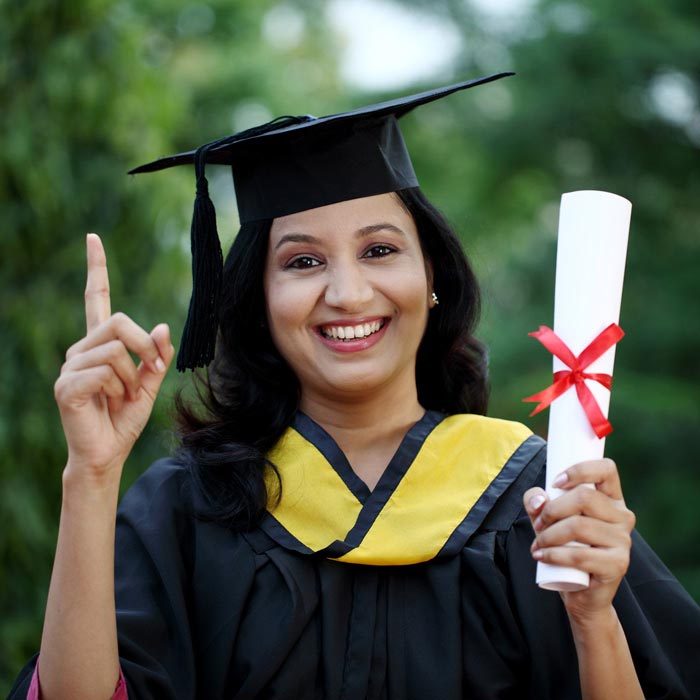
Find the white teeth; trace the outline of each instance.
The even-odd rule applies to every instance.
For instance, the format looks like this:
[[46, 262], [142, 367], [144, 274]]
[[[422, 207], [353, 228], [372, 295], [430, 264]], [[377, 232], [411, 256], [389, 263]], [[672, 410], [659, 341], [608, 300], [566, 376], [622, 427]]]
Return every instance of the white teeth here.
[[329, 338], [345, 340], [368, 337], [370, 335], [380, 330], [384, 324], [384, 320], [377, 320], [354, 326], [326, 326], [321, 328], [322, 334]]

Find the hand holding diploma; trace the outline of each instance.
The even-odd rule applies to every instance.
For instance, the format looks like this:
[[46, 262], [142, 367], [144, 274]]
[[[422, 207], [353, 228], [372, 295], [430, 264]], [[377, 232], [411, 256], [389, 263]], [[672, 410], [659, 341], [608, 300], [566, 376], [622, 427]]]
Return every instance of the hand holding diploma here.
[[[607, 419], [616, 345], [624, 334], [618, 325], [631, 210], [631, 204], [621, 197], [607, 192], [581, 191], [563, 195], [560, 209], [553, 330], [544, 326], [533, 334], [553, 355], [554, 383], [545, 390], [525, 399], [539, 403], [533, 414], [550, 406], [546, 490], [526, 494], [526, 507], [536, 525], [537, 537], [533, 554], [538, 560], [537, 583], [545, 589], [571, 592], [587, 589], [591, 574], [594, 578], [590, 598], [601, 585], [613, 584], [613, 595], [628, 564], [629, 544], [621, 546], [619, 528], [629, 528], [623, 538], [629, 539], [631, 517], [625, 507], [615, 464], [603, 458], [605, 438], [613, 429]], [[559, 540], [567, 532], [569, 539]]]
[[[577, 464], [564, 471], [554, 483], [563, 493], [552, 500], [542, 488], [530, 488], [524, 495], [525, 507], [531, 519], [536, 536], [531, 548], [533, 556], [538, 562], [581, 570], [590, 575], [590, 584], [588, 588], [560, 592], [569, 615], [574, 620], [582, 624], [609, 610], [614, 596], [628, 567], [631, 547], [631, 533], [635, 523], [635, 515], [625, 506], [619, 475], [615, 463], [609, 459], [598, 459]], [[584, 547], [569, 545], [573, 541], [588, 545]]]
[[[551, 500], [543, 489], [531, 488], [524, 495], [524, 503], [536, 534], [531, 550], [539, 566], [544, 563], [554, 569], [582, 571], [591, 579], [587, 588], [560, 589], [560, 594], [568, 615], [577, 654], [582, 698], [644, 698], [626, 637], [612, 602], [629, 565], [632, 533], [636, 517], [625, 505], [617, 467], [611, 459], [599, 459], [579, 463], [563, 471], [553, 482], [562, 494]], [[589, 546], [571, 546], [572, 540]]]

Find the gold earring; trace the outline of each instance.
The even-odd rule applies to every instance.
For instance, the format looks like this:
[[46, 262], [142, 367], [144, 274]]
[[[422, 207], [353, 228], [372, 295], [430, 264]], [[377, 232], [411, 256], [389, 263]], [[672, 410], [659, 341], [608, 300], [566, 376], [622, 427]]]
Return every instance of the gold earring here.
[[431, 298], [434, 305], [438, 305], [439, 303], [439, 301], [436, 293], [433, 291], [431, 294]]

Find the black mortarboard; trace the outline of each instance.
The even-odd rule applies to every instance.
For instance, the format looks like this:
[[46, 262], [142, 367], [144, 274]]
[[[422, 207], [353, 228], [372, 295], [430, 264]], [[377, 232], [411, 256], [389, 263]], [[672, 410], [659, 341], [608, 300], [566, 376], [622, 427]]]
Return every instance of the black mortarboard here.
[[281, 117], [265, 124], [206, 144], [194, 150], [162, 158], [131, 170], [130, 174], [156, 171], [183, 164], [195, 164], [196, 196], [191, 230], [193, 289], [188, 315], [177, 360], [178, 371], [208, 365], [213, 358], [218, 322], [218, 306], [223, 265], [223, 258], [216, 228], [215, 211], [208, 194], [205, 164], [231, 165], [241, 224], [278, 217], [342, 201], [415, 187], [418, 182], [397, 120], [417, 106], [439, 99], [452, 93], [499, 79], [513, 73], [499, 73], [340, 113], [317, 118], [311, 116]]

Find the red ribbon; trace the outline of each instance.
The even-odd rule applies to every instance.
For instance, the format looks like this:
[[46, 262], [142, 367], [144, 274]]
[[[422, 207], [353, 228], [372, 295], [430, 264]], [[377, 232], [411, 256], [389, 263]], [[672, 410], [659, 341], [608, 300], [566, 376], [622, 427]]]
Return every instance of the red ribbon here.
[[588, 373], [584, 371], [586, 368], [622, 339], [624, 332], [617, 324], [612, 323], [605, 329], [576, 357], [563, 341], [548, 326], [540, 326], [539, 330], [528, 334], [536, 339], [549, 351], [571, 369], [555, 372], [553, 376], [554, 383], [545, 390], [523, 399], [524, 402], [539, 402], [538, 406], [531, 412], [530, 417], [535, 415], [546, 408], [557, 398], [567, 391], [571, 386], [575, 386], [578, 398], [596, 435], [601, 438], [610, 434], [613, 429], [611, 424], [603, 414], [595, 398], [585, 382], [586, 379], [596, 380], [610, 391], [612, 384], [612, 376], [604, 373]]

